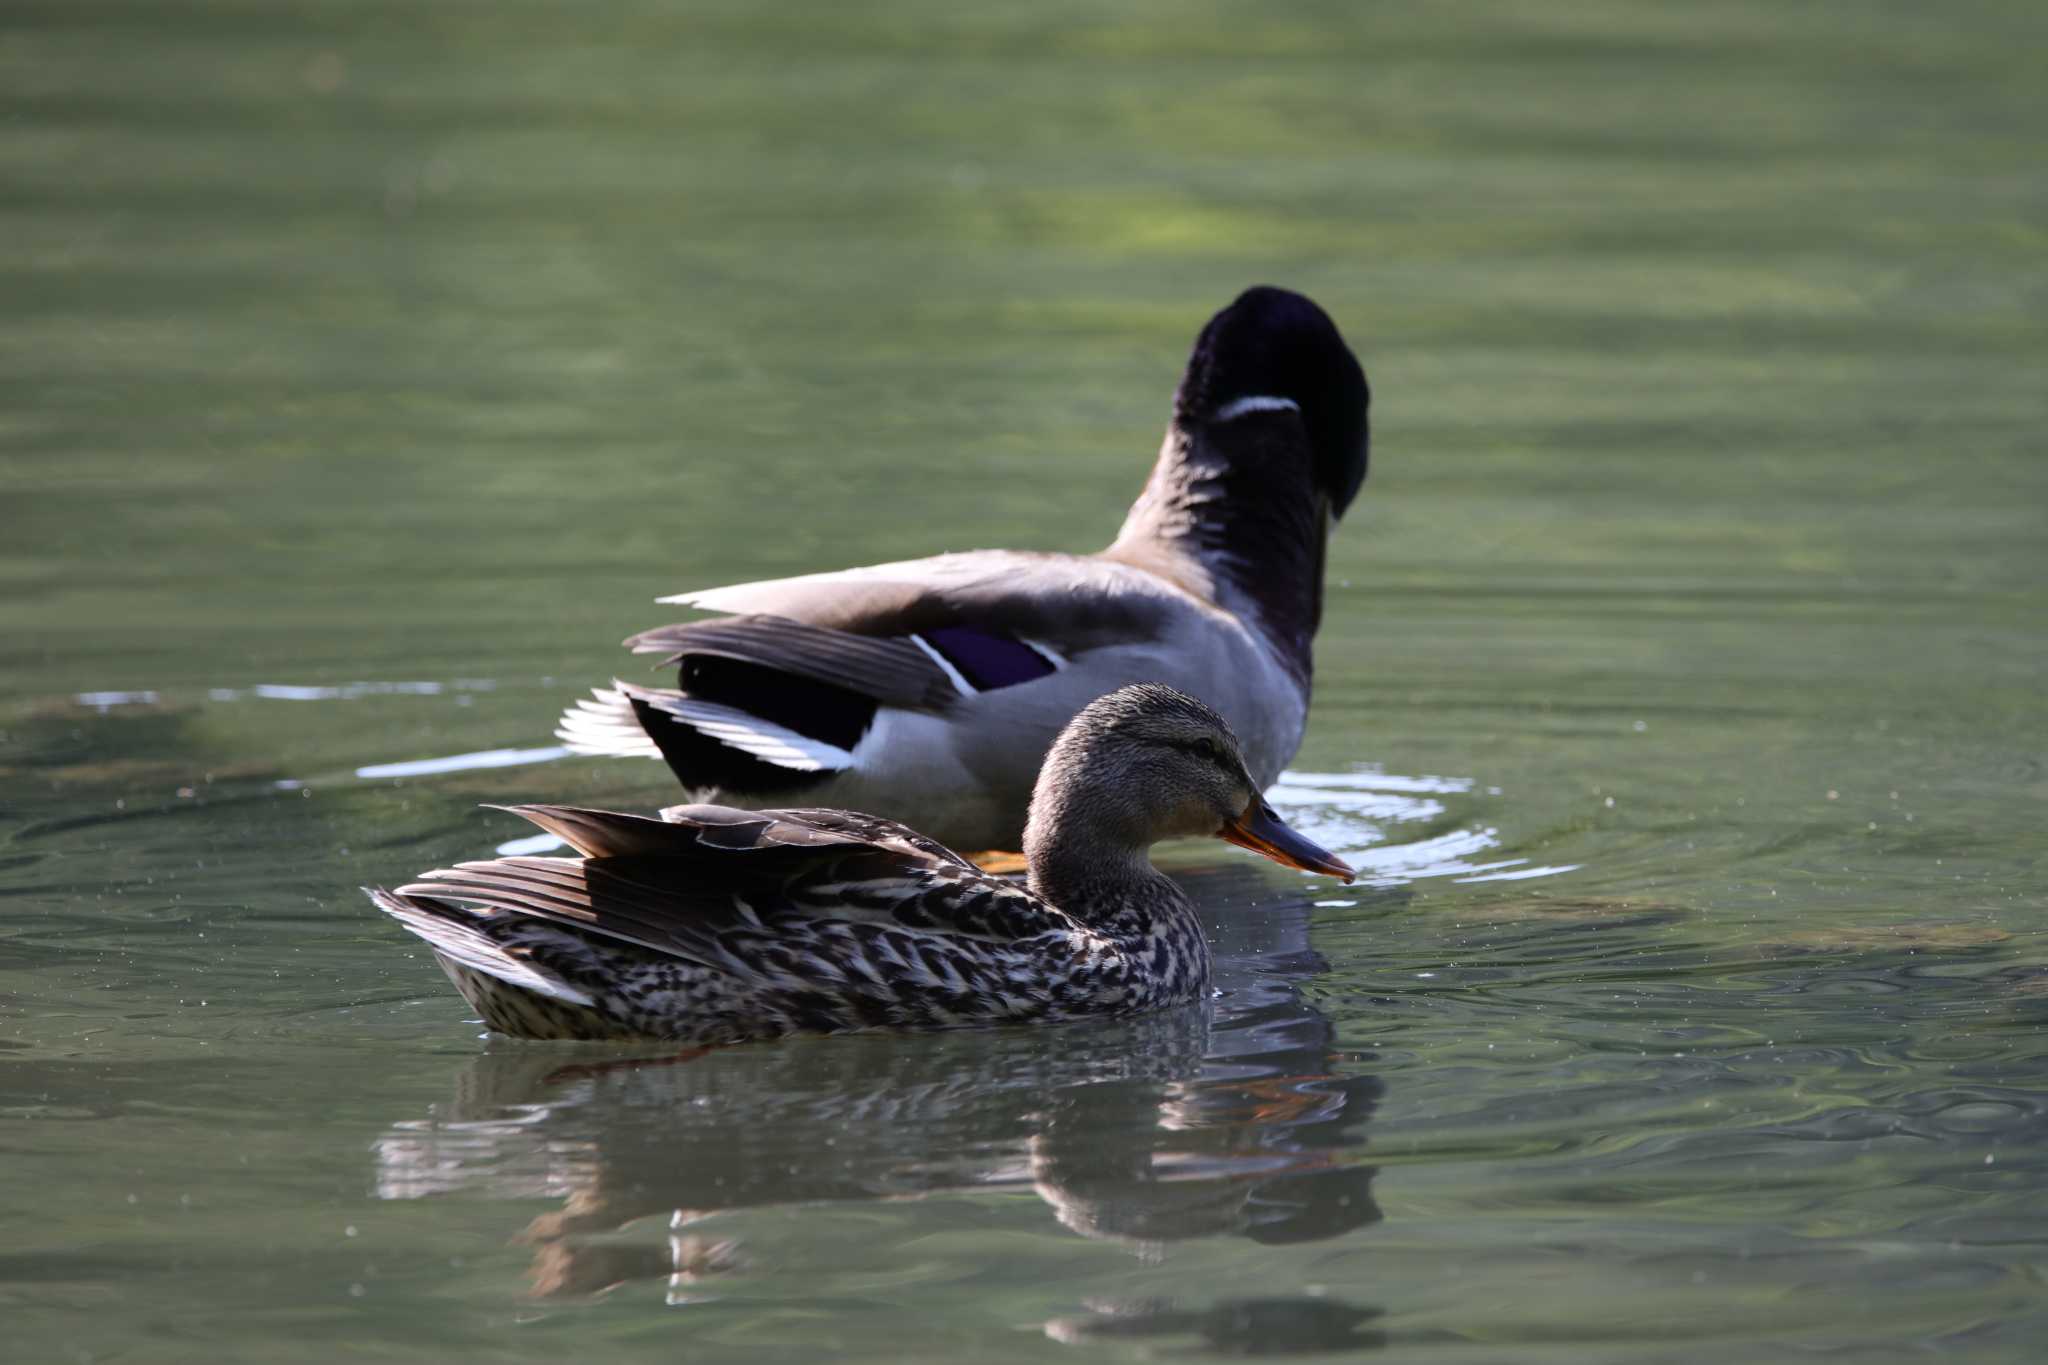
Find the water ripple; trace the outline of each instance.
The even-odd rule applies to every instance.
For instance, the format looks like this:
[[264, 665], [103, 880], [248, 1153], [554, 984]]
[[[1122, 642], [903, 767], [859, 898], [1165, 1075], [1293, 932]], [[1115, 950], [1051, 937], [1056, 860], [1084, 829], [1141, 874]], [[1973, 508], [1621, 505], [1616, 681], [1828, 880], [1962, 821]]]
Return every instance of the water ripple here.
[[1289, 770], [1266, 795], [1304, 833], [1338, 852], [1358, 870], [1361, 884], [1387, 888], [1427, 878], [1450, 878], [1465, 883], [1545, 878], [1577, 870], [1578, 865], [1536, 865], [1524, 857], [1486, 858], [1503, 843], [1499, 829], [1490, 825], [1463, 825], [1403, 841], [1394, 836], [1399, 827], [1437, 823], [1451, 815], [1448, 806], [1437, 797], [1470, 794], [1476, 785], [1469, 779], [1430, 775], [1408, 776], [1371, 771], [1309, 772]]

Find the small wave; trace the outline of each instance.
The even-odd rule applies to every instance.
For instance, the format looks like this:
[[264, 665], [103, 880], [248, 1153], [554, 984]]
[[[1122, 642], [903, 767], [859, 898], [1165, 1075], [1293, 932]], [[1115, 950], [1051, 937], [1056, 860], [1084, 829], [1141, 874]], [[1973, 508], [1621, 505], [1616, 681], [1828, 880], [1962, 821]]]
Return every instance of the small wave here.
[[117, 706], [161, 704], [162, 698], [156, 690], [111, 691], [89, 691], [75, 694], [74, 700], [80, 705], [96, 708], [103, 714]]
[[[496, 690], [499, 685], [494, 679], [463, 678], [450, 680], [365, 680], [333, 685], [314, 685], [267, 682], [238, 687], [212, 687], [205, 690], [208, 702], [229, 703], [250, 700], [313, 701], [348, 700], [377, 696], [437, 696], [446, 693], [470, 693]], [[73, 693], [75, 703], [105, 712], [115, 707], [165, 704], [164, 694], [156, 689], [104, 689]]]
[[1412, 776], [1389, 774], [1376, 770], [1341, 773], [1298, 772], [1290, 770], [1281, 772], [1281, 784], [1298, 783], [1321, 790], [1355, 788], [1395, 792], [1451, 794], [1463, 793], [1472, 789], [1473, 783], [1470, 779], [1430, 775]]
[[392, 778], [525, 765], [552, 761], [569, 756], [570, 750], [560, 746], [527, 749], [505, 748], [446, 756], [369, 765], [355, 769], [354, 776], [364, 779]]
[[1464, 884], [1549, 877], [1576, 870], [1578, 865], [1533, 865], [1525, 858], [1486, 858], [1503, 843], [1497, 827], [1470, 826], [1404, 842], [1394, 837], [1395, 827], [1438, 820], [1449, 808], [1435, 797], [1471, 793], [1476, 785], [1470, 779], [1435, 776], [1404, 776], [1380, 772], [1328, 773], [1288, 771], [1266, 795], [1304, 834], [1338, 852], [1357, 869], [1361, 883], [1390, 887], [1426, 878], [1450, 878]]
[[306, 685], [275, 683], [259, 683], [247, 688], [213, 688], [208, 690], [208, 699], [215, 702], [232, 702], [248, 699], [302, 701], [351, 700], [369, 696], [434, 696], [449, 692], [489, 691], [496, 689], [496, 682], [488, 679], [459, 679], [447, 682], [429, 680], [407, 681], [361, 681], [335, 685]]
[[502, 857], [536, 855], [567, 847], [566, 842], [553, 834], [541, 833], [505, 841], [494, 848], [495, 855]]

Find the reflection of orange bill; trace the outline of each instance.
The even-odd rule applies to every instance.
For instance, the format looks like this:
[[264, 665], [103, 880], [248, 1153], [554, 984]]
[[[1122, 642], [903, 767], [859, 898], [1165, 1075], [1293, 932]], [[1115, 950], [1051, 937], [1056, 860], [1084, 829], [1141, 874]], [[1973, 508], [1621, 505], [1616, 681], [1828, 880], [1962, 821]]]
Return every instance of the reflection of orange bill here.
[[1252, 850], [1286, 866], [1340, 877], [1348, 884], [1356, 874], [1348, 864], [1287, 826], [1262, 799], [1255, 797], [1242, 813], [1219, 829], [1217, 836], [1233, 844]]

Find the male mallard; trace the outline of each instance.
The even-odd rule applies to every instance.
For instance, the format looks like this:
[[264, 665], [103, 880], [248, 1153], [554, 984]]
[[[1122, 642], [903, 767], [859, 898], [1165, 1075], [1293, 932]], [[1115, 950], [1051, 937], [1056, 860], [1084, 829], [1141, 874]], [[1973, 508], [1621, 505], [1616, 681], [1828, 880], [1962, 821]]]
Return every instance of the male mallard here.
[[495, 1030], [538, 1039], [659, 1038], [700, 1045], [876, 1027], [934, 1029], [1135, 1013], [1193, 999], [1209, 981], [1210, 957], [1190, 899], [1146, 857], [1161, 838], [1213, 834], [1295, 867], [1351, 878], [1347, 865], [1285, 826], [1265, 803], [1228, 724], [1205, 704], [1163, 685], [1138, 685], [1091, 702], [1057, 737], [1037, 781], [1023, 843], [1030, 865], [1028, 887], [1002, 880], [895, 821], [820, 808], [753, 812], [706, 804], [669, 809], [662, 820], [547, 805], [511, 808], [576, 847], [582, 858], [508, 857], [437, 870], [395, 892], [368, 890], [374, 903], [428, 943], [460, 992]]
[[1202, 329], [1176, 393], [1170, 425], [1150, 479], [1110, 547], [1092, 556], [987, 550], [690, 592], [662, 600], [736, 615], [645, 631], [625, 643], [680, 665], [680, 691], [616, 683], [565, 713], [557, 734], [581, 754], [662, 756], [694, 798], [753, 808], [797, 799], [887, 814], [961, 849], [1017, 849], [1038, 763], [1055, 734], [1091, 699], [1133, 681], [1160, 680], [1208, 698], [1244, 738], [1248, 769], [1261, 788], [1275, 780], [1304, 734], [1329, 522], [1347, 509], [1367, 473], [1369, 390], [1362, 370], [1326, 313], [1300, 294], [1262, 286], [1247, 291]]

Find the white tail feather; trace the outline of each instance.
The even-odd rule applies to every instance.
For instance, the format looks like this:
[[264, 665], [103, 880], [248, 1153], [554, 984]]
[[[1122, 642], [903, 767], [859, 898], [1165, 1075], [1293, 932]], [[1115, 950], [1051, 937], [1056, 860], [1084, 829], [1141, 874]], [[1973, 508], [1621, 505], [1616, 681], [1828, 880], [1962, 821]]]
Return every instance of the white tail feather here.
[[555, 733], [573, 753], [593, 756], [661, 758], [660, 750], [645, 732], [622, 687], [593, 689], [592, 698], [582, 700], [562, 714]]

